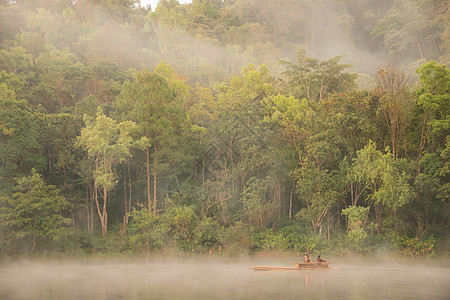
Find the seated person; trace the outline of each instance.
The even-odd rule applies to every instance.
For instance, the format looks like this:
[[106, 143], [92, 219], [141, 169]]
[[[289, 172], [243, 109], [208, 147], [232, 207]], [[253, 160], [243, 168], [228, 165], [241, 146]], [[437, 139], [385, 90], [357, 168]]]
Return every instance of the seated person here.
[[308, 255], [309, 254], [305, 253], [305, 263], [310, 263], [311, 261], [311, 260]]
[[322, 256], [320, 254], [317, 258], [317, 262], [326, 262], [326, 260], [324, 260], [320, 257]]

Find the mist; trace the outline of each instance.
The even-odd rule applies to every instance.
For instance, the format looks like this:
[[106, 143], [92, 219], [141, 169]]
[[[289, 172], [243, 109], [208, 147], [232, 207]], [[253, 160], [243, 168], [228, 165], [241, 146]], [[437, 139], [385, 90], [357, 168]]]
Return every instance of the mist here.
[[[412, 73], [419, 64], [427, 59], [438, 59], [429, 41], [418, 39], [416, 31], [404, 31], [398, 38], [406, 44], [400, 48], [387, 37], [383, 39], [386, 29], [380, 18], [391, 11], [409, 9], [418, 23], [425, 23], [425, 13], [411, 1], [404, 1], [399, 4], [388, 4], [378, 5], [372, 1], [364, 1], [357, 3], [323, 0], [310, 3], [303, 1], [212, 1], [218, 5], [205, 6], [213, 12], [222, 12], [229, 22], [237, 24], [226, 32], [219, 20], [207, 19], [189, 26], [177, 22], [179, 13], [194, 16], [201, 10], [201, 1], [179, 1], [180, 5], [167, 8], [167, 12], [156, 12], [140, 8], [135, 21], [121, 19], [120, 11], [112, 11], [100, 6], [86, 4], [82, 7], [74, 6], [73, 11], [65, 10], [63, 16], [55, 14], [44, 7], [32, 12], [33, 25], [24, 24], [14, 17], [9, 15], [1, 21], [12, 37], [24, 27], [30, 30], [42, 31], [48, 41], [60, 46], [62, 50], [69, 46], [86, 64], [101, 59], [111, 60], [127, 69], [152, 69], [163, 60], [172, 65], [176, 72], [184, 75], [191, 84], [199, 83], [208, 86], [228, 80], [232, 75], [240, 75], [241, 70], [250, 63], [257, 65], [266, 64], [276, 78], [285, 70], [279, 64], [280, 59], [295, 60], [295, 53], [301, 47], [306, 48], [308, 56], [324, 60], [337, 55], [345, 55], [345, 61], [353, 65], [352, 72], [374, 75], [378, 66], [390, 64], [400, 66]], [[90, 27], [69, 15], [82, 12], [85, 20], [96, 20]], [[154, 8], [156, 1], [141, 1], [142, 8], [149, 4]], [[407, 51], [403, 48], [407, 46], [412, 48]], [[415, 39], [419, 42], [408, 42]]]
[[400, 260], [396, 261], [333, 259], [333, 270], [302, 271], [256, 271], [248, 269], [252, 265], [270, 264], [281, 266], [290, 264], [296, 257], [254, 257], [245, 259], [215, 258], [190, 258], [109, 259], [85, 259], [81, 261], [31, 261], [12, 262], [1, 265], [0, 298], [5, 299], [236, 299], [290, 299], [309, 298], [332, 299], [447, 299], [450, 289], [448, 282], [450, 271], [447, 261], [420, 261]]

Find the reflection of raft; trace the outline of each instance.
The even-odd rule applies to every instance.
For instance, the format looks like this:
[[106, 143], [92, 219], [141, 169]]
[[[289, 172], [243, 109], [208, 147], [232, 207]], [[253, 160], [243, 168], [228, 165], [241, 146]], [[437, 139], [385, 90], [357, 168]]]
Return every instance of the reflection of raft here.
[[294, 267], [279, 267], [263, 266], [259, 266], [251, 267], [248, 269], [260, 270], [264, 271], [277, 270], [317, 270], [330, 269], [329, 264], [331, 263], [329, 262], [313, 262], [309, 263], [291, 263], [294, 264]]

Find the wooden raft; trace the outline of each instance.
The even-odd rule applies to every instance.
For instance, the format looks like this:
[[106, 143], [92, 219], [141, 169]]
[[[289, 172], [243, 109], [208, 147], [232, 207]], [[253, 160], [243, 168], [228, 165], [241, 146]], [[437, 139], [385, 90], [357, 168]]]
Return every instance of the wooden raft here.
[[293, 266], [295, 267], [278, 267], [264, 266], [260, 266], [250, 267], [249, 269], [265, 271], [276, 270], [318, 270], [329, 269], [329, 262], [312, 262], [310, 263], [290, 263], [295, 265]]

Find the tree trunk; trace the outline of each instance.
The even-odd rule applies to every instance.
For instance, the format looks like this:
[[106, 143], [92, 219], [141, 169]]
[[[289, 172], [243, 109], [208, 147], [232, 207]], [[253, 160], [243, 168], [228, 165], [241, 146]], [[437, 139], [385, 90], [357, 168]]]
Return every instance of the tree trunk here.
[[202, 162], [202, 188], [206, 187], [205, 186], [205, 160], [203, 157]]
[[33, 240], [31, 252], [34, 252], [36, 248], [36, 236], [37, 235], [33, 234]]
[[294, 181], [291, 189], [290, 197], [289, 208], [289, 220], [291, 220], [292, 216], [292, 209], [293, 199], [293, 195], [295, 188], [295, 183]]
[[94, 195], [91, 196], [90, 207], [90, 213], [89, 217], [90, 227], [90, 233], [93, 234], [94, 230], [94, 198], [93, 200]]
[[106, 193], [104, 196], [103, 207], [101, 210], [98, 198], [98, 188], [96, 188], [95, 195], [95, 201], [97, 209], [98, 214], [100, 219], [100, 221], [102, 228], [102, 237], [104, 237], [105, 238], [107, 234], [107, 228], [105, 227], [106, 221], [105, 223], [106, 215]]
[[90, 226], [90, 206], [91, 194], [88, 182], [86, 185], [86, 207], [87, 225], [87, 229], [89, 233], [91, 233]]
[[329, 213], [327, 213], [327, 238], [329, 242], [330, 240], [330, 224], [329, 226], [330, 220]]
[[378, 234], [382, 233], [382, 205], [380, 204], [376, 204], [375, 209], [375, 214], [377, 226], [377, 232]]
[[105, 238], [107, 237], [107, 191], [105, 187], [104, 189], [104, 197], [102, 215], [102, 237]]
[[[124, 228], [125, 229], [128, 223], [128, 217], [127, 200], [127, 189], [126, 170], [124, 165], [123, 174], [124, 194], [124, 216], [123, 220], [124, 220], [123, 224]], [[125, 231], [126, 233], [126, 230]]]
[[422, 126], [420, 143], [419, 146], [418, 164], [418, 168], [417, 173], [420, 173], [420, 161], [422, 156], [422, 152], [424, 147], [425, 141], [425, 133], [426, 125], [428, 117], [428, 109], [425, 109]]
[[147, 145], [146, 158], [146, 163], [147, 181], [147, 190], [148, 210], [150, 213], [151, 209], [151, 199], [150, 182], [150, 178], [151, 178], [150, 174], [150, 170], [149, 166], [150, 162], [149, 148]]
[[154, 141], [155, 142], [154, 147], [154, 156], [155, 154], [154, 161], [153, 172], [154, 176], [153, 181], [154, 179], [153, 186], [153, 212], [155, 216], [157, 212], [156, 206], [157, 206], [157, 165], [157, 150], [156, 137]]
[[131, 173], [130, 166], [131, 162], [129, 160], [128, 167], [128, 181], [129, 189], [128, 187], [129, 193], [128, 208], [127, 213], [129, 214], [131, 212], [131, 208], [132, 192], [132, 188]]

